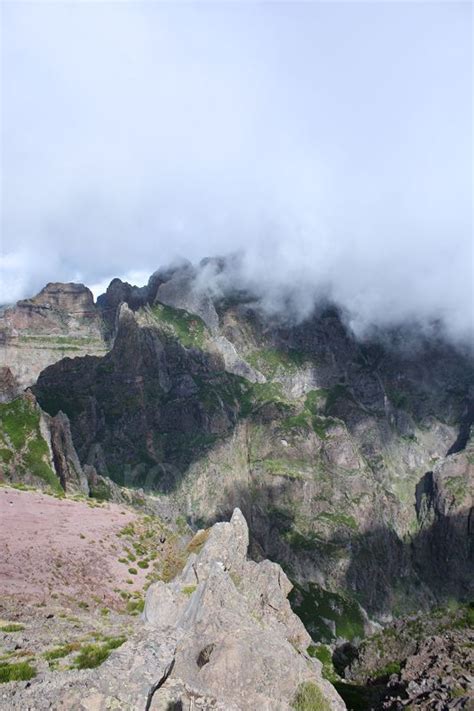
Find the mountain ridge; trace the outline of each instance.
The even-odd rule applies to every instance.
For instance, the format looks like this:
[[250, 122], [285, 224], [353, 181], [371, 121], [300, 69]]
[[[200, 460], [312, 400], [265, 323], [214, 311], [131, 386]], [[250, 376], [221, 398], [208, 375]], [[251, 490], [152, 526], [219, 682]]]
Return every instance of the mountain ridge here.
[[[113, 496], [110, 477], [122, 485], [145, 487], [169, 495], [195, 525], [206, 525], [239, 504], [250, 520], [254, 548], [282, 562], [307, 593], [310, 582], [351, 596], [379, 618], [411, 605], [425, 604], [454, 592], [441, 578], [427, 585], [414, 558], [424, 559], [413, 541], [424, 539], [428, 521], [449, 520], [472, 505], [472, 468], [467, 451], [472, 420], [472, 364], [467, 356], [441, 340], [418, 335], [415, 343], [404, 342], [400, 332], [381, 340], [360, 342], [348, 331], [338, 309], [326, 304], [317, 307], [312, 317], [295, 324], [264, 313], [251, 295], [206, 288], [203, 273], [222, 273], [223, 260], [208, 260], [197, 269], [188, 264], [154, 273], [145, 287], [135, 287], [114, 279], [84, 324], [73, 321], [73, 338], [79, 338], [78, 352], [48, 350], [49, 361], [67, 355], [44, 368], [32, 389], [42, 408], [55, 419], [60, 411], [69, 420], [73, 446], [86, 477]], [[48, 285], [36, 300], [28, 300], [26, 326], [34, 325], [46, 302], [48, 317], [64, 338], [73, 315], [65, 316], [78, 299], [91, 304], [87, 290]], [[451, 474], [451, 504], [440, 506], [424, 492], [422, 483], [461, 439], [464, 465]], [[12, 355], [9, 339], [22, 337], [22, 322], [12, 309], [3, 329], [6, 361]], [[456, 595], [469, 596], [470, 556], [462, 555], [467, 571], [453, 582]], [[90, 326], [100, 335], [103, 353], [79, 341]], [[472, 531], [458, 523], [452, 526], [459, 550], [464, 550]], [[392, 589], [404, 565], [407, 589], [400, 593]], [[369, 589], [373, 580], [378, 603]], [[440, 500], [445, 501], [448, 491], [442, 491]], [[39, 366], [35, 361], [30, 380]]]

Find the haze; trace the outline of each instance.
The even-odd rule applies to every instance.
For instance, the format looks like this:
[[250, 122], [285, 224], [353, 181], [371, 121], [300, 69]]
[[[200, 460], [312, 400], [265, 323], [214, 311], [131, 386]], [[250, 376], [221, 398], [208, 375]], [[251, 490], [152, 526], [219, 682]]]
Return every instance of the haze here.
[[282, 294], [292, 293], [295, 313], [304, 316], [314, 299], [325, 293], [348, 309], [355, 330], [413, 319], [423, 324], [440, 320], [452, 338], [466, 340], [472, 327], [472, 8], [470, 3], [176, 3], [2, 2], [1, 303], [34, 294], [48, 281], [83, 281], [97, 290], [115, 275], [143, 282], [157, 267], [181, 257], [194, 261], [217, 254], [242, 253], [234, 280], [257, 287], [269, 308], [282, 308]]

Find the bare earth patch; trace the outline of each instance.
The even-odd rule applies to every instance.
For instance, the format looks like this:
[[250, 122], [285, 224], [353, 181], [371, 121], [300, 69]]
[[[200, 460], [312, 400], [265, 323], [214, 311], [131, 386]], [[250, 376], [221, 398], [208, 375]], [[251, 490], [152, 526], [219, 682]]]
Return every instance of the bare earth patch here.
[[118, 561], [124, 557], [125, 542], [119, 534], [126, 525], [137, 521], [138, 515], [122, 506], [114, 504], [93, 505], [87, 502], [59, 499], [37, 492], [0, 488], [0, 595], [2, 599], [14, 597], [16, 601], [32, 602], [48, 604], [52, 595], [72, 599], [89, 601], [93, 595], [98, 603], [99, 599], [105, 604], [112, 604], [120, 599], [117, 591], [126, 589], [130, 592], [142, 589], [146, 572], [138, 568], [137, 573], [131, 576], [128, 571], [128, 566]]
[[0, 487], [0, 708], [17, 708], [10, 700], [18, 685], [35, 677], [39, 679], [99, 665], [141, 626], [139, 615], [143, 608], [145, 589], [155, 579], [168, 579], [182, 568], [187, 552], [181, 535], [165, 525], [159, 517], [116, 504], [54, 497], [35, 491]]

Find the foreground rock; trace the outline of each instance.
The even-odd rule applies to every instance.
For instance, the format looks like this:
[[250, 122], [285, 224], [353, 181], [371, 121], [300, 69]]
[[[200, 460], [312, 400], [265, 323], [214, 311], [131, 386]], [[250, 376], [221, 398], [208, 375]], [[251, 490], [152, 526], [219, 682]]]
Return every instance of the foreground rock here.
[[229, 523], [217, 523], [210, 531], [198, 533], [191, 545], [196, 549], [203, 543], [200, 553], [191, 553], [183, 572], [169, 584], [159, 582], [151, 586], [147, 595], [144, 613], [144, 629], [120, 648], [96, 671], [61, 673], [33, 681], [28, 688], [19, 689], [12, 683], [5, 687], [3, 698], [11, 709], [77, 709], [98, 711], [111, 708], [136, 710], [163, 711], [174, 708], [212, 709], [224, 711], [250, 711], [258, 708], [267, 711], [286, 711], [291, 708], [299, 691], [303, 689], [314, 696], [322, 710], [343, 710], [345, 706], [333, 687], [321, 677], [321, 663], [306, 654], [310, 638], [299, 619], [293, 614], [286, 598], [291, 586], [281, 567], [267, 560], [258, 564], [247, 560], [248, 528], [241, 511], [236, 509]]

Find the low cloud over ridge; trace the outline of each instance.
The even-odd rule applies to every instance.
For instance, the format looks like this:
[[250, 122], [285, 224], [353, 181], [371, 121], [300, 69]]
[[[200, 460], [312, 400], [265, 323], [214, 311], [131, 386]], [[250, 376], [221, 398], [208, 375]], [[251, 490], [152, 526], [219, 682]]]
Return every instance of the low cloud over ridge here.
[[35, 292], [48, 280], [79, 280], [92, 284], [137, 270], [147, 273], [181, 255], [195, 262], [205, 256], [238, 252], [242, 255], [234, 278], [257, 288], [269, 309], [282, 307], [282, 295], [291, 291], [293, 308], [302, 316], [320, 294], [328, 295], [349, 311], [355, 330], [413, 319], [422, 322], [443, 321], [452, 337], [467, 340], [472, 326], [472, 144], [470, 4], [464, 3], [361, 3], [176, 5], [156, 3], [5, 3], [2, 7], [2, 289], [0, 301], [12, 301]]

